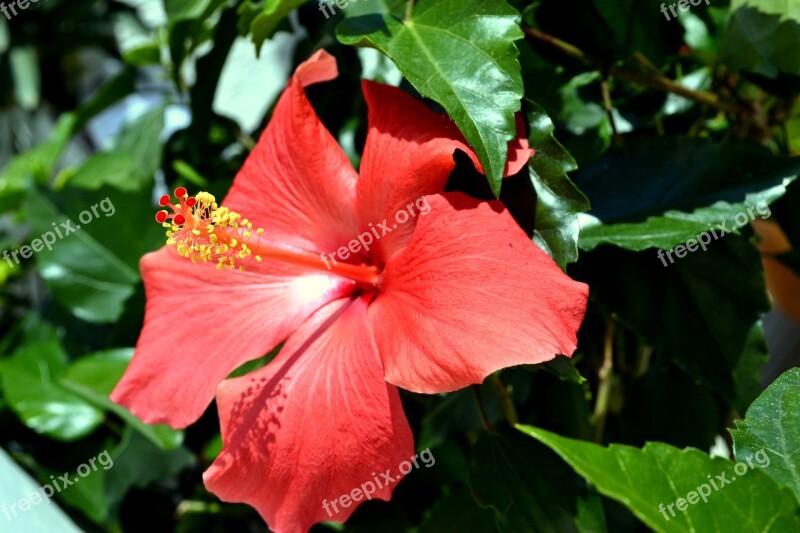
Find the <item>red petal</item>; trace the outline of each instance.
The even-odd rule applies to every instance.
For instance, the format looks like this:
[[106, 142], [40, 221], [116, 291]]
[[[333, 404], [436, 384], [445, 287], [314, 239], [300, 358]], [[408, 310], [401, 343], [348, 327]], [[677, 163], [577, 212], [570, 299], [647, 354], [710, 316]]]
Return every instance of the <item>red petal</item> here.
[[517, 137], [508, 144], [508, 157], [504, 172], [504, 176], [511, 176], [521, 171], [533, 156], [535, 151], [530, 146], [528, 140], [525, 135], [525, 125], [523, 117], [521, 113], [517, 113], [515, 117]]
[[111, 396], [112, 400], [128, 408], [138, 417], [148, 423], [167, 423], [174, 427], [185, 427], [200, 417], [213, 398], [218, 385], [232, 371], [245, 362], [263, 356], [285, 339], [321, 306], [353, 289], [352, 284], [335, 277], [268, 260], [243, 272], [236, 270], [217, 270], [214, 264], [196, 264], [178, 256], [170, 247], [144, 256], [141, 265], [147, 300], [144, 328], [140, 336], [132, 362]]
[[559, 354], [571, 355], [576, 347], [576, 334], [585, 312], [589, 287], [568, 278], [550, 258], [529, 239], [499, 202], [480, 202], [460, 193], [430, 196], [431, 213], [420, 219], [408, 247], [385, 267], [383, 290], [369, 308], [369, 316], [389, 382], [402, 388], [423, 393], [447, 392], [480, 382], [493, 371], [509, 366], [544, 362]]
[[[369, 128], [360, 170], [358, 193], [359, 222], [363, 230], [370, 223], [377, 224], [386, 219], [390, 228], [394, 225], [396, 212], [407, 210], [408, 205], [427, 195], [442, 192], [455, 163], [453, 156], [456, 149], [464, 151], [472, 160], [478, 170], [483, 171], [475, 153], [468, 145], [457, 127], [446, 115], [434, 113], [421, 102], [399, 89], [365, 80], [362, 85], [369, 110]], [[413, 229], [415, 219], [411, 218], [409, 223], [401, 224], [374, 244], [379, 261], [386, 260], [405, 246]], [[522, 168], [533, 153], [528, 147], [523, 128], [519, 132], [524, 136], [509, 144], [509, 160], [506, 174], [514, 174]]]
[[[413, 456], [413, 440], [396, 388], [385, 383], [379, 358], [367, 324], [364, 300], [334, 302], [321, 310], [288, 341], [276, 360], [264, 368], [243, 377], [225, 381], [219, 388], [218, 399], [224, 447], [220, 455], [204, 475], [206, 487], [224, 501], [248, 503], [257, 509], [273, 531], [279, 532], [304, 532], [318, 521], [345, 521], [359, 504], [343, 507], [337, 503], [338, 513], [334, 511], [332, 502], [371, 481], [376, 490], [370, 498], [389, 499], [397, 482], [378, 488], [373, 479], [389, 469], [393, 478], [399, 465]], [[322, 503], [328, 502], [329, 515]]]
[[266, 239], [312, 251], [329, 252], [348, 242], [357, 234], [354, 209], [355, 188], [357, 175], [343, 151], [321, 122], [308, 100], [303, 87], [309, 84], [335, 78], [337, 74], [335, 59], [326, 52], [320, 50], [299, 67], [279, 100], [271, 121], [235, 179], [229, 193], [222, 204], [252, 221], [255, 227], [264, 228]]

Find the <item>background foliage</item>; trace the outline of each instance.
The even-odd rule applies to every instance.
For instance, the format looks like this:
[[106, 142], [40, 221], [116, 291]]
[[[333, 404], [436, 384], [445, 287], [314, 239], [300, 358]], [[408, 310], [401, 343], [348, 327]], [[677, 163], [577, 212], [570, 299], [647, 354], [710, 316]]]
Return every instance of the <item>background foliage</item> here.
[[[798, 269], [800, 174], [800, 144], [800, 3], [796, 0], [712, 0], [667, 21], [656, 0], [354, 0], [327, 18], [317, 3], [292, 0], [42, 0], [0, 24], [0, 249], [13, 250], [107, 197], [117, 210], [18, 265], [0, 261], [0, 478], [4, 487], [37, 486], [108, 449], [115, 463], [55, 497], [56, 506], [36, 508], [10, 525], [20, 531], [138, 531], [154, 527], [179, 531], [263, 531], [264, 524], [250, 507], [222, 504], [203, 489], [201, 474], [221, 448], [215, 407], [184, 432], [143, 424], [107, 397], [128, 364], [142, 323], [144, 298], [137, 260], [163, 244], [163, 229], [153, 222], [153, 198], [178, 185], [223, 195], [270, 116], [271, 106], [293, 68], [321, 46], [337, 56], [342, 74], [334, 83], [308, 89], [322, 119], [357, 165], [367, 128], [360, 77], [396, 84], [450, 114], [484, 163], [486, 178], [460, 163], [448, 186], [484, 198], [500, 195], [525, 230], [572, 276], [591, 284], [591, 300], [576, 356], [536, 367], [508, 369], [479, 387], [439, 396], [402, 395], [419, 449], [430, 447], [438, 462], [404, 479], [391, 502], [367, 502], [346, 525], [316, 526], [348, 531], [691, 531], [799, 531], [800, 373], [791, 369], [763, 394], [762, 369], [769, 359], [761, 318], [770, 307], [754, 230], [748, 225], [666, 268], [656, 256], [763, 200], [793, 246], [777, 257], [789, 268]], [[764, 448], [772, 462], [668, 522], [659, 508]], [[514, 114], [520, 111], [536, 154], [522, 174], [501, 181], [506, 142], [515, 134]]]

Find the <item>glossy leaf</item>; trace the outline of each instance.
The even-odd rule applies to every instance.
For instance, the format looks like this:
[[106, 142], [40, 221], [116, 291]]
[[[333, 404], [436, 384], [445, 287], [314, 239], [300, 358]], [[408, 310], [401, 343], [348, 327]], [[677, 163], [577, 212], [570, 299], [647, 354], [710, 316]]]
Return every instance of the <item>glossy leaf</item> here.
[[[752, 403], [744, 419], [736, 421], [736, 428], [731, 430], [736, 460], [744, 461], [755, 456], [757, 461], [770, 462], [763, 470], [779, 483], [792, 489], [798, 501], [800, 501], [800, 369], [794, 368], [783, 374], [760, 396]], [[766, 453], [767, 460], [756, 455]]]
[[61, 441], [72, 441], [82, 438], [95, 430], [104, 420], [104, 412], [60, 384], [59, 379], [67, 364], [67, 357], [57, 340], [53, 339], [41, 344], [30, 344], [20, 349], [9, 359], [0, 361], [0, 376], [5, 397], [11, 407], [28, 427], [39, 433]]
[[503, 1], [469, 0], [422, 0], [414, 4], [407, 17], [402, 20], [390, 15], [371, 15], [346, 19], [337, 28], [337, 37], [345, 44], [375, 47], [391, 58], [403, 74], [420, 94], [441, 104], [458, 126], [479, 157], [495, 196], [499, 195], [507, 153], [507, 143], [514, 138], [516, 131], [514, 115], [519, 109], [523, 90], [517, 48], [513, 42], [522, 38], [518, 13]]
[[71, 365], [60, 379], [60, 384], [100, 408], [114, 413], [152, 443], [162, 449], [169, 450], [176, 448], [183, 442], [183, 432], [174, 430], [164, 425], [151, 425], [143, 423], [126, 409], [110, 400], [109, 395], [121, 377], [128, 365], [133, 354], [133, 349], [124, 348], [109, 350], [87, 355]]
[[530, 147], [534, 147], [535, 153], [528, 166], [537, 195], [534, 239], [546, 250], [563, 269], [578, 258], [578, 241], [580, 226], [577, 213], [588, 210], [590, 206], [587, 198], [572, 182], [567, 173], [577, 170], [577, 164], [571, 156], [553, 136], [555, 128], [552, 122], [542, 108], [533, 102], [526, 100]]
[[[623, 504], [652, 529], [661, 532], [736, 532], [794, 531], [800, 528], [800, 517], [797, 504], [791, 492], [777, 483], [758, 468], [750, 469], [747, 465], [745, 474], [736, 475], [735, 463], [720, 457], [711, 457], [699, 450], [691, 448], [682, 450], [663, 443], [649, 443], [642, 449], [614, 443], [608, 447], [567, 438], [532, 426], [517, 426], [521, 431], [545, 444], [556, 452], [580, 474], [596, 486], [599, 492]], [[716, 479], [719, 484], [715, 491], [709, 483]], [[703, 500], [698, 493], [708, 493]], [[722, 474], [727, 483], [718, 479]]]

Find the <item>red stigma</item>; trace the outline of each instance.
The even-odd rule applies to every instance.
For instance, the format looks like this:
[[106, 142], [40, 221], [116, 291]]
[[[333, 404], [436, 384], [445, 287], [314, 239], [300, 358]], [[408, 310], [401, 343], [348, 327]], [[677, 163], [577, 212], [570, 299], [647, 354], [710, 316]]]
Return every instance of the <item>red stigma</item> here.
[[189, 207], [193, 207], [197, 202], [196, 198], [192, 197], [189, 197], [185, 202], [185, 204]]
[[181, 198], [185, 197], [188, 193], [186, 189], [182, 187], [179, 187], [175, 189], [174, 193], [176, 197]]
[[177, 214], [173, 219], [174, 223], [179, 226], [184, 224], [186, 220], [184, 216], [180, 214]]
[[159, 223], [163, 223], [166, 221], [167, 217], [167, 212], [165, 211], [160, 211], [156, 213], [155, 217], [157, 222]]
[[164, 195], [160, 198], [159, 203], [160, 206], [165, 206], [169, 204], [170, 203], [170, 199], [169, 195]]

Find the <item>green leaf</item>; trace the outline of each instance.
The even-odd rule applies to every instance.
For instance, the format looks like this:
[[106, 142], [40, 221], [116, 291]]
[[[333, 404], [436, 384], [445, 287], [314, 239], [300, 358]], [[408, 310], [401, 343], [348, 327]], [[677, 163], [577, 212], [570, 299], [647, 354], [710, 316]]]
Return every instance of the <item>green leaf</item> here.
[[575, 503], [569, 489], [561, 490], [561, 482], [572, 485], [568, 469], [550, 458], [548, 452], [512, 433], [507, 436], [499, 433], [482, 432], [474, 447], [470, 469], [470, 485], [476, 500], [484, 507], [489, 507], [495, 510], [498, 531], [576, 531], [573, 516], [575, 512]]
[[[11, 525], [7, 531], [16, 531], [28, 533], [80, 533], [81, 531], [55, 503], [51, 502], [45, 503], [40, 501], [25, 512], [15, 511], [16, 515], [11, 518]], [[30, 495], [39, 493], [40, 485], [20, 468], [8, 455], [4, 450], [0, 447], [0, 478], [3, 482], [0, 486], [0, 502], [7, 505], [19, 503], [23, 498], [31, 502]], [[4, 524], [8, 519], [5, 515], [1, 520]]]
[[492, 532], [497, 530], [493, 512], [479, 507], [467, 491], [463, 490], [451, 494], [436, 502], [425, 516], [417, 531], [421, 533], [460, 533], [466, 531]]
[[244, 26], [248, 28], [253, 42], [255, 44], [257, 53], [259, 52], [264, 41], [272, 37], [279, 23], [293, 11], [304, 3], [306, 0], [265, 0], [263, 6], [259, 9], [257, 5], [249, 1], [242, 4], [239, 10], [241, 18], [240, 25]]
[[726, 145], [685, 138], [659, 138], [651, 140], [629, 140], [622, 150], [610, 153], [595, 164], [583, 168], [576, 173], [575, 182], [592, 202], [591, 217], [583, 215], [579, 246], [587, 251], [606, 243], [637, 251], [655, 247], [668, 250], [724, 225], [729, 229], [735, 229], [757, 218], [767, 218], [772, 214], [767, 206], [785, 193], [787, 184], [800, 173], [800, 158], [776, 157], [747, 145]]
[[495, 196], [499, 195], [507, 153], [507, 143], [515, 137], [516, 130], [514, 113], [519, 110], [523, 87], [515, 42], [524, 36], [519, 27], [519, 13], [503, 1], [471, 0], [421, 0], [413, 6], [413, 12], [403, 20], [390, 15], [371, 15], [345, 19], [337, 28], [337, 37], [344, 44], [375, 47], [392, 59], [403, 74], [420, 94], [441, 104], [455, 122], [478, 155]]
[[53, 339], [43, 343], [29, 344], [21, 348], [9, 359], [0, 361], [0, 375], [5, 396], [11, 408], [29, 428], [39, 433], [61, 441], [75, 441], [93, 432], [105, 419], [102, 411], [61, 385], [57, 380], [66, 367], [67, 357], [58, 341]]
[[124, 126], [116, 140], [116, 146], [110, 151], [97, 153], [88, 158], [78, 169], [68, 169], [59, 175], [56, 187], [60, 188], [66, 183], [73, 186], [91, 190], [96, 190], [107, 184], [120, 190], [129, 192], [141, 190], [151, 184], [155, 173], [161, 165], [163, 145], [160, 138], [164, 127], [164, 107], [157, 106]]
[[113, 152], [126, 154], [139, 164], [138, 171], [133, 174], [134, 179], [141, 185], [151, 181], [154, 174], [161, 164], [163, 145], [161, 138], [161, 134], [164, 128], [164, 110], [163, 106], [157, 106], [125, 126], [118, 137]]
[[755, 457], [757, 461], [768, 463], [763, 470], [779, 483], [792, 489], [799, 503], [800, 501], [800, 428], [800, 369], [794, 368], [789, 370], [782, 375], [760, 396], [752, 403], [743, 420], [737, 420], [735, 429], [730, 430], [733, 439], [734, 453], [737, 460], [742, 461]]
[[[785, 194], [787, 182], [754, 194], [746, 194], [743, 202], [718, 202], [709, 206], [695, 209], [690, 213], [669, 210], [660, 216], [648, 217], [645, 221], [637, 223], [621, 223], [605, 225], [596, 220], [587, 218], [583, 219], [580, 247], [586, 250], [590, 250], [601, 244], [611, 244], [636, 251], [654, 248], [669, 250], [679, 245], [690, 243], [696, 249], [704, 248], [702, 241], [714, 239], [716, 234], [709, 230], [719, 230], [718, 224], [727, 229], [738, 231], [741, 227], [734, 218], [741, 213], [745, 215], [739, 219], [745, 222], [744, 227], [756, 218], [762, 218], [758, 211], [768, 212], [767, 206]], [[748, 208], [753, 210], [752, 218], [748, 214]]]
[[[735, 532], [800, 531], [799, 509], [792, 493], [757, 468], [750, 469], [745, 463], [745, 474], [737, 474], [741, 464], [719, 457], [712, 458], [700, 450], [689, 448], [682, 450], [663, 443], [647, 443], [643, 449], [625, 445], [613, 444], [608, 447], [567, 438], [535, 427], [517, 425], [518, 429], [548, 446], [595, 486], [600, 493], [622, 503], [649, 527], [660, 532]], [[723, 476], [728, 483], [724, 485], [719, 476]], [[705, 496], [704, 500], [700, 496], [700, 490]]]
[[590, 206], [588, 200], [569, 178], [567, 173], [578, 169], [574, 160], [553, 135], [555, 127], [543, 109], [532, 101], [526, 100], [529, 129], [529, 145], [535, 149], [535, 154], [528, 166], [537, 196], [534, 240], [553, 257], [562, 269], [578, 259], [578, 240], [580, 229], [577, 213], [588, 210]]
[[752, 330], [764, 312], [769, 310], [760, 254], [745, 237], [737, 235], [727, 235], [711, 244], [705, 252], [699, 250], [665, 265], [654, 251], [635, 253], [611, 246], [598, 247], [582, 265], [594, 297], [610, 312], [617, 313], [620, 319], [644, 337], [653, 349], [654, 362], [661, 365], [675, 364], [699, 382], [715, 391], [734, 406], [746, 406], [747, 398], [737, 398], [738, 393], [746, 390], [741, 373], [735, 370], [745, 354], [751, 354]]
[[[59, 496], [65, 504], [81, 511], [84, 515], [97, 524], [104, 524], [108, 522], [112, 503], [105, 496], [104, 491], [107, 472], [101, 468], [84, 478], [75, 477], [74, 471], [69, 473], [75, 484], [60, 492]], [[46, 469], [40, 474], [40, 478], [46, 478], [50, 475], [58, 476], [65, 473]]]
[[759, 395], [762, 389], [761, 384], [762, 367], [769, 361], [769, 352], [762, 323], [760, 319], [751, 329], [745, 342], [744, 349], [733, 371], [733, 377], [735, 393], [734, 407], [742, 414]]
[[[92, 322], [113, 322], [121, 315], [124, 303], [133, 293], [133, 285], [139, 281], [138, 273], [86, 232], [76, 231], [67, 235], [49, 250], [45, 249], [35, 255], [40, 275], [47, 283], [56, 298], [79, 318]], [[52, 222], [58, 225], [69, 219], [77, 219], [76, 212], [69, 217], [62, 213], [47, 199], [36, 191], [29, 193], [28, 210], [32, 233], [39, 236], [49, 232], [54, 240]], [[74, 227], [79, 230], [80, 223], [76, 221]]]
[[95, 154], [88, 158], [78, 169], [68, 173], [66, 181], [71, 186], [92, 190], [96, 190], [105, 185], [109, 185], [124, 191], [136, 191], [141, 185], [133, 178], [140, 170], [140, 164], [130, 155], [124, 152], [107, 152]]
[[194, 456], [185, 447], [177, 447], [171, 450], [163, 450], [156, 446], [142, 434], [127, 430], [120, 445], [115, 451], [114, 467], [107, 471], [105, 489], [106, 498], [115, 504], [122, 501], [129, 489], [133, 487], [144, 488], [157, 480], [169, 478], [195, 462]]
[[555, 375], [561, 379], [579, 385], [583, 385], [587, 380], [580, 373], [572, 359], [562, 355], [558, 355], [553, 360], [529, 367], [537, 370], [541, 369]]
[[82, 357], [68, 368], [60, 380], [63, 386], [100, 408], [115, 413], [139, 433], [159, 448], [169, 450], [179, 447], [183, 440], [183, 433], [172, 429], [165, 425], [153, 425], [145, 424], [126, 409], [110, 400], [109, 396], [125, 371], [133, 354], [133, 348], [121, 348], [99, 352]]
[[761, 12], [780, 16], [783, 19], [792, 19], [800, 22], [800, 0], [731, 0], [731, 11], [735, 10], [745, 5], [751, 5], [758, 8]]
[[797, 53], [797, 43], [800, 38], [800, 4], [795, 0], [738, 0], [731, 5], [732, 12], [725, 35], [720, 45], [720, 55], [724, 62], [732, 67], [757, 73], [769, 78], [777, 78], [781, 72], [800, 76], [800, 57]]
[[164, 0], [164, 6], [168, 19], [171, 24], [179, 20], [184, 20], [200, 18], [213, 2], [222, 3], [217, 0]]

